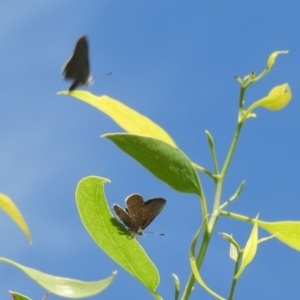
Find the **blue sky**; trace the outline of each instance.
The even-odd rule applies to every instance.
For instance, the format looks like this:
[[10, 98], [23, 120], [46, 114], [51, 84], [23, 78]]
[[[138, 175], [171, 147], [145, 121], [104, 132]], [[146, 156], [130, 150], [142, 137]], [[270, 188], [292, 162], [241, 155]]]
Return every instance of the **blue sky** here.
[[[211, 169], [212, 163], [204, 130], [209, 130], [214, 138], [220, 165], [224, 161], [236, 124], [239, 86], [233, 77], [237, 75], [243, 77], [252, 71], [261, 72], [271, 51], [290, 50], [289, 54], [280, 56], [271, 72], [262, 80], [251, 86], [246, 95], [246, 106], [266, 95], [272, 87], [288, 82], [293, 92], [293, 99], [287, 107], [277, 113], [258, 108], [258, 117], [245, 123], [223, 190], [223, 201], [231, 196], [241, 181], [247, 180], [241, 197], [227, 209], [253, 218], [260, 212], [260, 218], [265, 221], [300, 220], [299, 197], [300, 140], [299, 129], [299, 72], [300, 40], [299, 3], [295, 0], [256, 1], [132, 1], [28, 1], [16, 3], [4, 0], [1, 4], [0, 25], [1, 118], [0, 123], [0, 191], [13, 199], [28, 223], [34, 243], [29, 245], [21, 231], [4, 213], [0, 212], [1, 257], [7, 257], [25, 265], [55, 275], [87, 280], [95, 280], [107, 277], [116, 269], [118, 274], [112, 286], [103, 293], [90, 299], [153, 299], [146, 289], [111, 260], [93, 241], [82, 226], [75, 203], [74, 195], [77, 182], [85, 176], [95, 175], [111, 179], [111, 184], [106, 184], [106, 194], [111, 205], [117, 203], [123, 206], [125, 197], [132, 193], [141, 193], [146, 199], [158, 196], [168, 199], [165, 208], [148, 229], [155, 232], [165, 232], [164, 238], [148, 234], [139, 240], [160, 271], [162, 281], [157, 291], [166, 299], [172, 299], [174, 290], [171, 274], [175, 273], [180, 278], [183, 289], [190, 271], [188, 256], [190, 242], [201, 221], [198, 198], [194, 195], [178, 193], [159, 181], [129, 157], [100, 135], [123, 131], [101, 112], [71, 97], [58, 96], [56, 92], [70, 88], [70, 83], [63, 80], [60, 71], [71, 53], [78, 37], [85, 33], [89, 38], [91, 71], [95, 82], [87, 89], [97, 95], [107, 95], [122, 102], [150, 118], [168, 131], [179, 147], [195, 162]], [[298, 274], [300, 253], [274, 239], [260, 245], [254, 261], [245, 271], [237, 284], [236, 299], [275, 299], [296, 298], [299, 294]], [[201, 273], [208, 284], [224, 297], [228, 295], [234, 263], [228, 257], [228, 243], [217, 234], [212, 239]], [[1, 264], [0, 273], [1, 282], [0, 299], [9, 299], [8, 289], [23, 293], [34, 299], [41, 299], [45, 292], [19, 271], [8, 265]], [[251, 229], [250, 225], [226, 218], [221, 218], [215, 231], [231, 233], [244, 246]], [[210, 208], [213, 198], [213, 186], [210, 180], [201, 175]], [[213, 299], [197, 285], [191, 299]], [[103, 77], [108, 71], [113, 71], [113, 76]], [[52, 294], [49, 299], [60, 299]], [[268, 235], [261, 230], [260, 237]]]

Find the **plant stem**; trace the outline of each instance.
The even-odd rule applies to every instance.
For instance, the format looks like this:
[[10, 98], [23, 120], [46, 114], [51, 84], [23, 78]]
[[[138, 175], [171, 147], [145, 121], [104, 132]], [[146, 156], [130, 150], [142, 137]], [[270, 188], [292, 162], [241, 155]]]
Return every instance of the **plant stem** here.
[[[238, 119], [237, 126], [227, 155], [221, 172], [218, 177], [215, 178], [216, 187], [212, 214], [209, 220], [208, 225], [208, 230], [204, 230], [204, 234], [202, 244], [201, 242], [201, 247], [196, 259], [198, 270], [200, 269], [214, 229], [218, 219], [219, 215], [221, 214], [220, 205], [222, 190], [224, 179], [234, 152], [243, 123], [241, 122], [244, 111], [243, 110], [244, 98], [245, 88], [241, 87], [239, 100]], [[181, 299], [186, 300], [188, 299], [193, 287], [195, 282], [195, 278], [192, 272], [191, 273], [187, 283]], [[202, 203], [202, 208], [207, 206]], [[205, 199], [200, 196], [201, 200]], [[213, 152], [214, 157], [216, 152]], [[203, 192], [202, 187], [201, 188], [201, 192]], [[202, 210], [202, 215], [204, 212]], [[205, 221], [205, 225], [207, 224]], [[204, 228], [207, 229], [207, 227]]]
[[[200, 268], [208, 246], [210, 239], [211, 235], [207, 232], [204, 232], [203, 240], [201, 244], [201, 247], [196, 260], [198, 269]], [[187, 300], [193, 288], [195, 282], [195, 278], [192, 272], [191, 272], [185, 288], [182, 295], [181, 300]]]
[[235, 288], [237, 281], [238, 280], [234, 279], [234, 276], [237, 274], [239, 265], [240, 265], [240, 262], [242, 255], [241, 251], [240, 253], [239, 251], [238, 255], [235, 265], [234, 273], [230, 293], [228, 300], [232, 300], [233, 298], [233, 296]]

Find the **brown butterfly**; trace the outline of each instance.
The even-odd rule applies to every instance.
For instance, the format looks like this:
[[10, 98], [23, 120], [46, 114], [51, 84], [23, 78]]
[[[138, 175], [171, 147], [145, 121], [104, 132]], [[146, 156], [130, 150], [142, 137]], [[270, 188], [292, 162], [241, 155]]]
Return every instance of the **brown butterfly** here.
[[92, 77], [90, 75], [90, 71], [88, 55], [88, 44], [86, 36], [82, 36], [77, 40], [74, 51], [72, 55], [67, 62], [63, 68], [63, 74], [65, 78], [74, 81], [68, 91], [74, 90], [79, 86], [89, 85], [92, 81]]
[[133, 194], [128, 196], [125, 200], [126, 207], [125, 210], [115, 203], [112, 208], [115, 210], [116, 214], [128, 229], [133, 236], [137, 235], [141, 236], [144, 235], [143, 231], [156, 217], [161, 211], [166, 203], [166, 200], [162, 198], [157, 198], [149, 199], [145, 203], [142, 196], [138, 194]]

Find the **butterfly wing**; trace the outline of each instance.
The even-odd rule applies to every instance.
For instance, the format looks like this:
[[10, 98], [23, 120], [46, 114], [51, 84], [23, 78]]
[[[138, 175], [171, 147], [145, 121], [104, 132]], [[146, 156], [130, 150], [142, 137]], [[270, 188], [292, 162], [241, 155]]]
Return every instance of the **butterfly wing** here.
[[162, 198], [155, 198], [147, 200], [144, 204], [143, 211], [143, 219], [141, 225], [141, 229], [145, 229], [156, 217], [161, 211], [166, 203], [166, 200]]
[[125, 225], [130, 229], [134, 227], [134, 223], [133, 221], [127, 212], [118, 205], [114, 203], [113, 208], [114, 209], [116, 214], [124, 224]]
[[137, 234], [142, 235], [141, 226], [143, 219], [143, 213], [144, 201], [142, 196], [138, 194], [132, 194], [127, 197], [125, 201], [127, 208], [129, 214], [134, 223], [134, 228], [131, 230]]
[[68, 91], [74, 90], [77, 86], [84, 85], [88, 83], [90, 79], [90, 72], [88, 54], [88, 46], [87, 37], [83, 36], [78, 39], [73, 54], [66, 64], [63, 69], [63, 73], [66, 79], [75, 80]]

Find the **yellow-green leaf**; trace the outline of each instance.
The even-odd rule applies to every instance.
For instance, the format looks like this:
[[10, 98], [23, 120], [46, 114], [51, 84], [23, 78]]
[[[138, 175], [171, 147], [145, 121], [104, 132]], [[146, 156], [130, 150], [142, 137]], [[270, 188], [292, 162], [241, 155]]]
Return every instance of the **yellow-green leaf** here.
[[235, 276], [234, 278], [237, 279], [239, 278], [245, 268], [253, 259], [255, 255], [257, 250], [258, 238], [258, 216], [257, 216], [254, 222], [254, 225], [252, 231], [246, 244], [245, 248], [243, 252], [242, 262], [241, 263], [240, 268], [238, 272]]
[[274, 235], [274, 237], [278, 239], [287, 245], [299, 251], [300, 251], [300, 222], [298, 221], [290, 221], [272, 222], [268, 222], [258, 221], [258, 225], [262, 228]]
[[175, 143], [165, 130], [164, 130], [148, 118], [120, 102], [111, 98], [107, 96], [96, 96], [88, 92], [84, 91], [74, 91], [70, 93], [67, 91], [63, 91], [58, 94], [69, 95], [79, 99], [93, 106], [109, 116], [122, 128], [129, 133], [143, 135], [153, 137], [159, 139], [172, 146], [176, 147]]
[[0, 209], [1, 209], [7, 213], [15, 222], [20, 228], [23, 231], [27, 238], [30, 243], [32, 242], [30, 232], [28, 227], [25, 221], [17, 207], [10, 198], [3, 194], [0, 194]]

